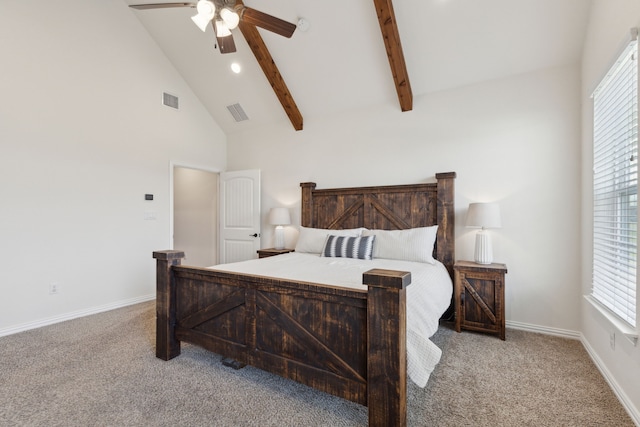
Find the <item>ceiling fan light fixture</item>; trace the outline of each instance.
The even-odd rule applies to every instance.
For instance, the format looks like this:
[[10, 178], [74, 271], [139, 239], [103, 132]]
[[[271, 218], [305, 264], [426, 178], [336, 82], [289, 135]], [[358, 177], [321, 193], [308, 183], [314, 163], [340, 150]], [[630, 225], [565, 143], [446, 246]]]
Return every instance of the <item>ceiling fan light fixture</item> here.
[[198, 13], [191, 18], [196, 25], [204, 32], [205, 32], [208, 24], [213, 18], [215, 14], [215, 4], [208, 0], [199, 0], [196, 7]]
[[215, 23], [216, 36], [220, 38], [221, 37], [226, 37], [231, 35], [231, 31], [223, 20], [216, 20]]
[[240, 18], [238, 14], [234, 11], [228, 8], [223, 8], [220, 12], [220, 16], [226, 25], [229, 30], [233, 30], [238, 26]]

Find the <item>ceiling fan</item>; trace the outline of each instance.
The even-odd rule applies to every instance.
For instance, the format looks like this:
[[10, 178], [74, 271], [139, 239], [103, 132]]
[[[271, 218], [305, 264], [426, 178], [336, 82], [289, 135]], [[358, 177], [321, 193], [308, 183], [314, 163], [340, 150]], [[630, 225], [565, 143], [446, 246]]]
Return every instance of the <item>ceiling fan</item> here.
[[196, 8], [197, 12], [191, 19], [204, 33], [210, 21], [214, 31], [221, 54], [236, 52], [236, 48], [231, 31], [242, 22], [256, 26], [288, 38], [292, 36], [297, 26], [281, 19], [246, 6], [239, 0], [199, 0], [196, 2], [187, 2], [143, 4], [130, 5], [130, 7], [140, 10], [164, 8], [187, 7]]

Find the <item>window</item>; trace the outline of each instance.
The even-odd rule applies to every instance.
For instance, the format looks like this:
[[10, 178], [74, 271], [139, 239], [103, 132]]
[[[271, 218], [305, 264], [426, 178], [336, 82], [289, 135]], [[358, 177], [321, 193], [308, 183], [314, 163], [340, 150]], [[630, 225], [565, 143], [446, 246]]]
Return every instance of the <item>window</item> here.
[[594, 198], [593, 217], [593, 278], [592, 297], [633, 328], [636, 328], [636, 271], [637, 249], [638, 137], [637, 80], [637, 31], [633, 31], [633, 39], [609, 71], [594, 93], [594, 159], [593, 194]]

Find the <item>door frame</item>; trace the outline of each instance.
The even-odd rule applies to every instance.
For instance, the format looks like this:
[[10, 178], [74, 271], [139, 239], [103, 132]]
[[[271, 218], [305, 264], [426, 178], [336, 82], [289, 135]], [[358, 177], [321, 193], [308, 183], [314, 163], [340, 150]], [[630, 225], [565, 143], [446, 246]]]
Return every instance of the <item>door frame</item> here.
[[[174, 168], [177, 167], [198, 170], [206, 172], [214, 173], [219, 175], [222, 171], [220, 169], [201, 166], [182, 162], [170, 161], [169, 164], [169, 203], [170, 207], [169, 218], [169, 235], [170, 249], [175, 249], [174, 244]], [[219, 204], [219, 189], [216, 195]], [[218, 250], [216, 247], [216, 254]]]

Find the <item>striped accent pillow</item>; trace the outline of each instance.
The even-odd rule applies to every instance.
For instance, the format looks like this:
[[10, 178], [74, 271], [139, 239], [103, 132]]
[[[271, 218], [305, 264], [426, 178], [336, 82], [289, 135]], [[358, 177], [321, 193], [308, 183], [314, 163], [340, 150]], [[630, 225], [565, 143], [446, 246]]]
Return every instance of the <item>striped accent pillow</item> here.
[[328, 235], [351, 236], [356, 237], [361, 235], [365, 228], [347, 229], [325, 229], [311, 228], [300, 226], [298, 239], [295, 248], [295, 252], [300, 253], [311, 253], [320, 254], [322, 251]]
[[328, 235], [326, 241], [320, 256], [327, 257], [342, 257], [368, 260], [372, 260], [373, 244], [376, 236], [356, 237], [342, 236]]

